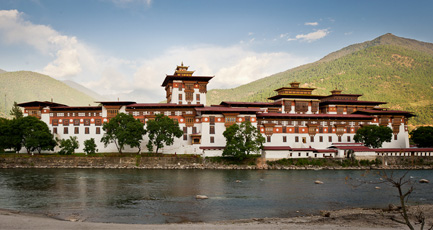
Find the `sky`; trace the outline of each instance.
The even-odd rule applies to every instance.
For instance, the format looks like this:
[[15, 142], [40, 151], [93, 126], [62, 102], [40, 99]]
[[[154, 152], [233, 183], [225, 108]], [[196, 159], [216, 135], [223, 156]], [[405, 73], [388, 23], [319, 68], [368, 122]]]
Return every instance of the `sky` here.
[[28, 70], [48, 75], [59, 80], [72, 80], [89, 88], [102, 95], [118, 95], [137, 91], [144, 92], [137, 102], [156, 102], [164, 100], [165, 92], [161, 85], [166, 75], [174, 72], [176, 65], [185, 64], [199, 76], [215, 76], [208, 85], [209, 89], [235, 87], [301, 65], [316, 61], [330, 53], [352, 44], [368, 41], [387, 33], [402, 37], [433, 43], [433, 1], [427, 0], [406, 1], [396, 0], [250, 0], [0, 0], [0, 69], [8, 71]]

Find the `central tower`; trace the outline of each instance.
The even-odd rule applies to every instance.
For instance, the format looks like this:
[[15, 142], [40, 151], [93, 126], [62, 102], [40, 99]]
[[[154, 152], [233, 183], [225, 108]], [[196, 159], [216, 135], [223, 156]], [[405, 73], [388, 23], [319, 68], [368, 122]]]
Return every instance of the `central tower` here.
[[184, 104], [206, 104], [207, 85], [210, 79], [211, 79], [215, 76], [193, 76], [194, 71], [188, 70], [189, 66], [184, 66], [182, 61], [181, 66], [177, 66], [175, 71], [173, 75], [167, 75], [162, 85], [164, 88], [165, 86], [167, 103]]

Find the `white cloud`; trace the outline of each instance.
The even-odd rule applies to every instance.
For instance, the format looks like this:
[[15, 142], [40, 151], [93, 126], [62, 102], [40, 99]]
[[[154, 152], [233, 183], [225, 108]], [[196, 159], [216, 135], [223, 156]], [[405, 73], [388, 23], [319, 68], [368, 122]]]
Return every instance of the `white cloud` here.
[[134, 90], [141, 90], [146, 92], [147, 96], [134, 99], [140, 102], [156, 102], [165, 99], [165, 90], [160, 86], [166, 74], [172, 74], [176, 66], [182, 61], [187, 65], [191, 65], [191, 69], [196, 71], [195, 75], [211, 75], [216, 77], [209, 83], [209, 88], [226, 88], [233, 87], [243, 84], [307, 63], [307, 59], [294, 56], [290, 54], [281, 52], [257, 52], [250, 50], [248, 45], [240, 44], [228, 47], [209, 45], [199, 45], [187, 47], [169, 47], [158, 56], [144, 60], [125, 60], [105, 55], [75, 37], [63, 35], [49, 26], [35, 24], [24, 19], [24, 15], [16, 10], [4, 11], [0, 12], [0, 43], [5, 43], [22, 47], [23, 45], [32, 47], [37, 54], [48, 61], [38, 70], [58, 79], [72, 79], [101, 94], [112, 94], [127, 93]]
[[322, 30], [317, 30], [317, 31], [306, 34], [300, 34], [295, 36], [297, 37], [293, 38], [288, 38], [287, 41], [302, 40], [300, 41], [312, 42], [325, 37], [326, 36], [330, 33], [328, 30], [329, 29], [320, 29]]
[[304, 25], [311, 26], [317, 26], [318, 24], [318, 22], [307, 22], [305, 23], [304, 24]]

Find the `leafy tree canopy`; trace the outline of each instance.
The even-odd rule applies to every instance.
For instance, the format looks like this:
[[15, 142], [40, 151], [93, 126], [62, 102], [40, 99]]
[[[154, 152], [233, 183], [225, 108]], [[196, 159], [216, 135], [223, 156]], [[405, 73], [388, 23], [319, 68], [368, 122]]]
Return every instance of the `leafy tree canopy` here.
[[144, 126], [138, 119], [134, 119], [132, 115], [127, 114], [123, 113], [116, 114], [116, 117], [112, 118], [107, 122], [103, 124], [103, 130], [106, 132], [100, 141], [104, 143], [105, 147], [110, 143], [114, 143], [121, 154], [126, 144], [132, 148], [136, 147], [139, 148], [139, 152], [141, 150], [140, 145], [144, 135], [146, 134], [146, 130], [142, 127]]
[[232, 125], [226, 129], [223, 134], [226, 139], [226, 146], [223, 152], [223, 156], [232, 156], [237, 158], [241, 160], [251, 153], [254, 152], [258, 153], [263, 147], [263, 143], [265, 142], [265, 139], [256, 127], [255, 127], [248, 121], [240, 123], [240, 125], [236, 124]]
[[362, 143], [366, 146], [373, 148], [379, 148], [382, 146], [383, 142], [391, 142], [392, 136], [392, 129], [386, 126], [367, 125], [369, 126], [363, 126], [362, 128], [358, 129], [354, 137], [355, 142]]
[[76, 136], [72, 136], [68, 139], [64, 139], [58, 140], [59, 144], [59, 146], [61, 149], [59, 152], [59, 154], [64, 155], [70, 155], [76, 151], [74, 150], [79, 148], [79, 143]]
[[17, 152], [21, 151], [22, 145], [22, 132], [20, 128], [19, 127], [19, 122], [21, 122], [17, 119], [10, 120], [2, 118], [0, 118], [0, 149], [13, 149]]
[[413, 141], [418, 147], [433, 147], [433, 127], [429, 126], [422, 126], [424, 127], [419, 127], [411, 132], [410, 134]]
[[147, 121], [146, 127], [148, 134], [149, 140], [147, 145], [146, 145], [149, 151], [153, 151], [153, 147], [156, 146], [156, 152], [157, 154], [159, 149], [164, 147], [164, 145], [172, 145], [174, 141], [174, 137], [178, 138], [183, 135], [183, 131], [179, 127], [178, 121], [175, 121], [167, 116], [161, 114], [157, 114], [154, 120]]
[[90, 139], [84, 141], [84, 147], [83, 151], [87, 154], [94, 154], [99, 150], [95, 148], [97, 147], [97, 146], [95, 142], [94, 138], [90, 138]]
[[18, 124], [19, 129], [21, 130], [21, 143], [26, 149], [29, 154], [32, 152], [37, 150], [39, 154], [43, 150], [54, 150], [54, 148], [57, 144], [52, 133], [50, 131], [46, 123], [42, 121], [35, 117], [28, 116], [23, 118], [17, 119], [15, 120]]
[[17, 102], [14, 102], [14, 104], [11, 110], [10, 111], [10, 115], [11, 115], [15, 118], [17, 119], [22, 118], [23, 118], [23, 113], [21, 109], [18, 105]]

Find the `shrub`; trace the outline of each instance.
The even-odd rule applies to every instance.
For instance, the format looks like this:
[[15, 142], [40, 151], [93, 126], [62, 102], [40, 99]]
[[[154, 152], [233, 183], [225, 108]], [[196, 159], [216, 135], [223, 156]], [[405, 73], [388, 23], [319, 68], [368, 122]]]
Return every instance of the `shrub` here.
[[84, 147], [83, 151], [87, 154], [94, 154], [99, 150], [95, 148], [97, 147], [94, 139], [95, 138], [90, 138], [92, 139], [85, 140], [84, 143]]

